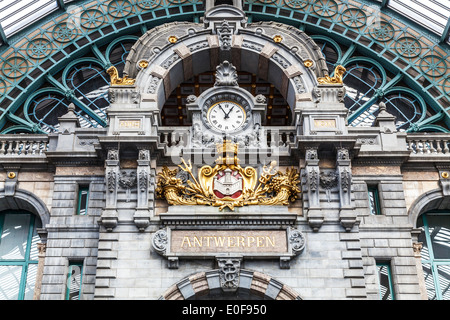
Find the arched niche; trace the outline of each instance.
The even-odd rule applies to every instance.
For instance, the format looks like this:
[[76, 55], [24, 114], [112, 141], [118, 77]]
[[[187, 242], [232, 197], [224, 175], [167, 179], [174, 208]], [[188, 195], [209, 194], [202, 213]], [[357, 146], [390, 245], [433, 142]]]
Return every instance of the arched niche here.
[[185, 300], [218, 299], [225, 300], [248, 299], [256, 300], [260, 299], [293, 300], [302, 300], [299, 294], [286, 285], [266, 274], [260, 272], [243, 269], [240, 270], [238, 277], [239, 288], [232, 292], [222, 290], [220, 283], [220, 270], [216, 269], [210, 271], [200, 272], [184, 278], [176, 283], [166, 290], [160, 298], [162, 300]]
[[420, 215], [427, 212], [435, 210], [450, 210], [450, 195], [444, 195], [443, 189], [434, 189], [425, 193], [418, 198], [414, 202], [411, 206], [409, 210], [409, 215], [410, 223], [415, 227], [417, 227], [417, 221]]
[[177, 22], [163, 25], [149, 31], [139, 39], [132, 48], [128, 57], [124, 71], [129, 77], [137, 79], [135, 85], [141, 94], [142, 102], [154, 104], [161, 110], [167, 98], [178, 85], [196, 75], [210, 71], [214, 71], [219, 64], [225, 60], [231, 62], [238, 70], [252, 73], [274, 85], [281, 93], [293, 111], [299, 95], [309, 94], [317, 84], [317, 77], [326, 75], [328, 71], [325, 60], [320, 49], [310, 37], [296, 28], [279, 23], [265, 22], [244, 25], [239, 29], [237, 34], [230, 35], [229, 43], [230, 47], [228, 51], [223, 49], [223, 39], [211, 29], [197, 23]]
[[7, 195], [3, 188], [0, 192], [0, 206], [1, 210], [22, 210], [33, 213], [40, 218], [43, 228], [49, 223], [50, 214], [44, 202], [31, 192], [24, 190], [20, 189], [16, 189], [13, 195]]

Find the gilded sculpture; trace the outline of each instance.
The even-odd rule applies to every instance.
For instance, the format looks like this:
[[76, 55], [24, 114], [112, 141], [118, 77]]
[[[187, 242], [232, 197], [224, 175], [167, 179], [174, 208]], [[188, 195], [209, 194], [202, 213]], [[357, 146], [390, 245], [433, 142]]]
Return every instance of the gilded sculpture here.
[[[170, 205], [206, 205], [217, 207], [221, 210], [227, 207], [234, 212], [234, 207], [240, 207], [248, 205], [287, 205], [297, 199], [300, 192], [299, 183], [299, 172], [293, 168], [287, 168], [285, 173], [275, 169], [277, 161], [272, 161], [268, 167], [264, 165], [261, 175], [258, 180], [256, 169], [249, 166], [244, 168], [240, 166], [237, 155], [238, 145], [225, 140], [223, 144], [217, 144], [218, 156], [215, 167], [207, 165], [201, 167], [197, 178], [193, 175], [191, 162], [186, 163], [184, 159], [177, 169], [171, 170], [165, 165], [158, 174], [157, 195], [160, 199], [166, 199]], [[179, 177], [179, 173], [186, 173], [189, 177], [184, 181]]]
[[320, 77], [317, 79], [320, 85], [321, 84], [343, 84], [343, 76], [346, 71], [346, 68], [341, 65], [338, 65], [335, 69], [333, 78], [328, 75], [327, 75], [324, 77]]
[[135, 79], [129, 78], [127, 77], [129, 76], [125, 76], [122, 78], [119, 77], [116, 67], [112, 66], [111, 67], [107, 69], [107, 73], [110, 75], [110, 79], [111, 85], [134, 85], [135, 83]]

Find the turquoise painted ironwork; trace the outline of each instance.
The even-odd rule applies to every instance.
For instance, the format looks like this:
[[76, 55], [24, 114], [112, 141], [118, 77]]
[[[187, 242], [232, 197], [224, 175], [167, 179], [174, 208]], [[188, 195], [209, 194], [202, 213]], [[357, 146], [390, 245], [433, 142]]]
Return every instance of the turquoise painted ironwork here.
[[[204, 15], [201, 0], [89, 0], [70, 2], [78, 10], [67, 12], [56, 12], [44, 19], [39, 25], [33, 26], [33, 30], [39, 30], [38, 35], [32, 35], [26, 30], [8, 40], [9, 47], [0, 46], [0, 133], [12, 132], [12, 128], [36, 130], [36, 123], [23, 119], [19, 121], [15, 113], [20, 113], [30, 92], [36, 92], [45, 82], [63, 91], [66, 98], [77, 105], [84, 112], [102, 126], [106, 125], [105, 120], [94, 106], [77, 98], [74, 89], [68, 88], [66, 83], [55, 83], [55, 75], [62, 70], [68, 70], [67, 63], [92, 53], [104, 70], [112, 64], [109, 60], [109, 51], [102, 53], [99, 48], [111, 42], [119, 43], [122, 36], [143, 33], [155, 26], [169, 21], [184, 20], [199, 22], [199, 16]], [[440, 116], [429, 118], [445, 123], [446, 127], [436, 126], [448, 133], [450, 125], [449, 104], [450, 83], [449, 70], [449, 47], [430, 33], [424, 39], [429, 45], [424, 45], [421, 37], [412, 37], [408, 30], [414, 30], [418, 34], [427, 34], [426, 30], [408, 24], [407, 20], [369, 1], [331, 0], [253, 0], [244, 2], [249, 21], [274, 20], [293, 25], [317, 37], [327, 37], [342, 45], [343, 51], [337, 44], [338, 56], [337, 64], [345, 64], [356, 55], [361, 54], [371, 58], [395, 76], [396, 82], [400, 81], [420, 95], [429, 113]], [[350, 122], [381, 99], [388, 89], [397, 84], [389, 82], [377, 90], [377, 94], [372, 97], [349, 117]], [[436, 124], [424, 119], [411, 125], [407, 131], [435, 129]]]
[[[450, 256], [447, 248], [450, 243], [449, 230], [449, 223], [450, 217], [449, 212], [430, 212], [420, 216], [418, 220], [418, 227], [423, 230], [418, 240], [424, 244], [421, 251], [422, 264], [424, 273], [425, 283], [429, 300], [450, 300]], [[439, 250], [439, 246], [445, 250]]]
[[[34, 284], [28, 283], [30, 279], [34, 279], [35, 274], [37, 271], [38, 255], [36, 244], [39, 239], [35, 229], [40, 226], [40, 221], [31, 213], [16, 211], [3, 211], [0, 215], [0, 233], [2, 240], [0, 243], [0, 252], [3, 254], [0, 257], [0, 269], [2, 269], [0, 280], [0, 284], [2, 291], [0, 294], [0, 299], [29, 300], [33, 299]], [[24, 233], [22, 237], [12, 238], [14, 230], [22, 229]], [[19, 222], [27, 224], [14, 225], [13, 218], [19, 218]], [[14, 273], [10, 279], [6, 278], [9, 272], [14, 272], [13, 267], [19, 272]], [[7, 290], [17, 286], [17, 292]], [[6, 247], [7, 240], [9, 240], [9, 247]], [[15, 248], [20, 248], [20, 250], [10, 250]], [[15, 229], [16, 226], [22, 228]]]

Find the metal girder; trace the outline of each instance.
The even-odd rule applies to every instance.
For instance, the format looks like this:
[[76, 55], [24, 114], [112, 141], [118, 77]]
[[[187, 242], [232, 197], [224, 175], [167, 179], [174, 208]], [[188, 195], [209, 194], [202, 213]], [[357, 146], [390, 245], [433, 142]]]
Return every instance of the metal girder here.
[[450, 18], [449, 18], [442, 34], [440, 38], [440, 43], [445, 43], [448, 39], [450, 35]]
[[5, 33], [4, 32], [3, 28], [0, 22], [0, 40], [3, 44], [1, 45], [5, 45], [8, 46], [8, 40]]

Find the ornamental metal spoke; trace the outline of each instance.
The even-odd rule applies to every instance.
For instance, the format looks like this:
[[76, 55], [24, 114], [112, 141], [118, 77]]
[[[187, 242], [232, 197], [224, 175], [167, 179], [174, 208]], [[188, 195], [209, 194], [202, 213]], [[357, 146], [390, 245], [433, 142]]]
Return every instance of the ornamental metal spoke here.
[[129, 15], [132, 11], [133, 7], [131, 3], [127, 0], [116, 0], [111, 2], [108, 6], [108, 12], [112, 17], [119, 18], [125, 17]]
[[92, 29], [96, 28], [100, 26], [104, 23], [105, 18], [102, 12], [98, 10], [92, 9], [94, 10], [89, 10], [82, 13], [80, 17], [81, 25], [86, 28], [88, 29]]
[[443, 86], [444, 92], [448, 95], [450, 95], [450, 77], [447, 77], [447, 78], [444, 82]]
[[277, 0], [259, 0], [259, 2], [267, 4], [269, 4], [273, 3]]
[[70, 23], [60, 23], [55, 26], [52, 33], [54, 39], [58, 42], [68, 42], [72, 40], [78, 35], [78, 31], [75, 25]]
[[399, 54], [404, 57], [411, 58], [418, 56], [421, 53], [422, 49], [420, 42], [416, 39], [411, 37], [403, 37], [399, 39], [398, 38], [395, 48], [398, 53]]
[[341, 18], [343, 23], [347, 26], [351, 28], [359, 28], [365, 25], [367, 21], [367, 17], [365, 13], [363, 11], [359, 9], [351, 8], [352, 9], [348, 9], [343, 12]]
[[313, 5], [313, 9], [315, 13], [321, 16], [328, 17], [333, 17], [338, 11], [338, 7], [337, 3], [333, 0], [316, 0]]
[[27, 61], [23, 58], [19, 57], [16, 56], [8, 59], [3, 63], [2, 70], [4, 75], [9, 78], [18, 78], [27, 73], [28, 69], [28, 65]]
[[447, 65], [445, 60], [441, 57], [435, 55], [431, 55], [423, 58], [420, 63], [420, 67], [423, 72], [428, 75], [432, 77], [437, 77], [442, 76], [446, 73], [447, 69]]
[[302, 9], [306, 7], [309, 3], [307, 0], [284, 0], [284, 2], [288, 7], [296, 9]]
[[137, 5], [142, 9], [151, 9], [156, 7], [160, 4], [160, 0], [141, 0], [137, 2]]
[[30, 42], [27, 47], [26, 51], [28, 55], [32, 58], [37, 59], [41, 59], [46, 57], [51, 53], [52, 49], [52, 45], [50, 41], [44, 38], [40, 38], [30, 41]]
[[381, 42], [385, 42], [391, 40], [394, 36], [395, 31], [394, 30], [393, 26], [389, 23], [382, 21], [378, 23], [375, 23], [370, 27], [369, 32], [372, 38], [376, 40]]

